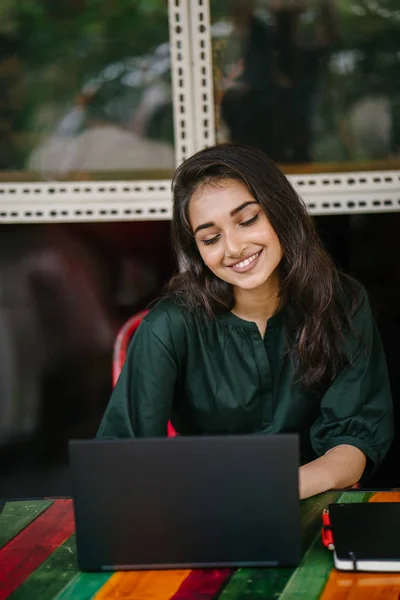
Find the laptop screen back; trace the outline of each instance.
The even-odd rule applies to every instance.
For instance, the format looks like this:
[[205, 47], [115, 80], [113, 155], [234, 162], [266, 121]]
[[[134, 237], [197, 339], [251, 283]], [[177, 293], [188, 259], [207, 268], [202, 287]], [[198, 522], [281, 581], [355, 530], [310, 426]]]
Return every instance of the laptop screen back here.
[[70, 441], [70, 449], [79, 567], [83, 570], [109, 570], [183, 567], [297, 565], [301, 557], [300, 506], [298, 491], [298, 436], [294, 434], [275, 436], [248, 436], [149, 438], [134, 440], [112, 440]]

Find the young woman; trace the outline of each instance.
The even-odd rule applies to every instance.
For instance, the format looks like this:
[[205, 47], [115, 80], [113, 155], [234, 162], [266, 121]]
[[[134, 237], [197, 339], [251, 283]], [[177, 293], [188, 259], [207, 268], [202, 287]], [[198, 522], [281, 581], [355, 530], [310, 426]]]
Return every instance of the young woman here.
[[173, 242], [180, 272], [170, 281], [166, 296], [148, 314], [133, 337], [127, 359], [99, 429], [98, 437], [166, 436], [168, 420], [180, 435], [198, 435], [299, 432], [301, 443], [300, 496], [304, 498], [330, 489], [350, 486], [371, 474], [386, 454], [392, 440], [392, 405], [384, 353], [365, 290], [360, 284], [338, 272], [322, 246], [303, 202], [274, 163], [258, 150], [229, 145], [211, 147], [192, 156], [177, 169], [173, 182], [174, 206], [172, 224]]

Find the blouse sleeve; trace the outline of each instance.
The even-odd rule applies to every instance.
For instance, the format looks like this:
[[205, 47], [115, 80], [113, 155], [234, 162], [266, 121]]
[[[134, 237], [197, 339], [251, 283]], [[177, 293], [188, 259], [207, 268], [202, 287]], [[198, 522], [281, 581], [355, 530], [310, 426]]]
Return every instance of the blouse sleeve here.
[[322, 399], [320, 415], [311, 428], [311, 442], [316, 455], [321, 456], [336, 445], [348, 444], [359, 448], [367, 457], [367, 466], [363, 478], [370, 476], [386, 455], [393, 439], [393, 410], [386, 361], [379, 333], [373, 317], [366, 292], [362, 287], [357, 311], [353, 319], [354, 329], [357, 335], [352, 335], [348, 342], [353, 361], [345, 368], [325, 393]]
[[144, 319], [132, 339], [124, 365], [107, 407], [96, 437], [102, 439], [161, 436], [167, 436], [167, 425], [170, 418], [177, 379], [178, 367], [167, 316], [159, 327]]

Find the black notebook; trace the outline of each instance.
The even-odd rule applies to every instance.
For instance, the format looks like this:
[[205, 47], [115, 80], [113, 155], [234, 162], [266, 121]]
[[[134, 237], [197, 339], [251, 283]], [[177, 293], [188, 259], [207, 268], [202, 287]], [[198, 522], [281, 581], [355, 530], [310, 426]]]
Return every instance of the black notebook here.
[[334, 545], [334, 564], [337, 569], [347, 571], [400, 572], [400, 503], [367, 503], [333, 504], [329, 505], [329, 513]]

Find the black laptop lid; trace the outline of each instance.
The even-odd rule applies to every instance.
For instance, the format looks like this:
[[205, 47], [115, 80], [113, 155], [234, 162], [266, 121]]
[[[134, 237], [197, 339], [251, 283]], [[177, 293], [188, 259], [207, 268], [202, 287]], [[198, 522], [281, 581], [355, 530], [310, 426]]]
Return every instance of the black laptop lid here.
[[301, 557], [300, 506], [298, 491], [298, 435], [153, 438], [130, 440], [112, 440], [70, 441], [70, 451], [79, 567], [83, 570], [111, 570], [153, 568], [224, 566], [297, 565]]

